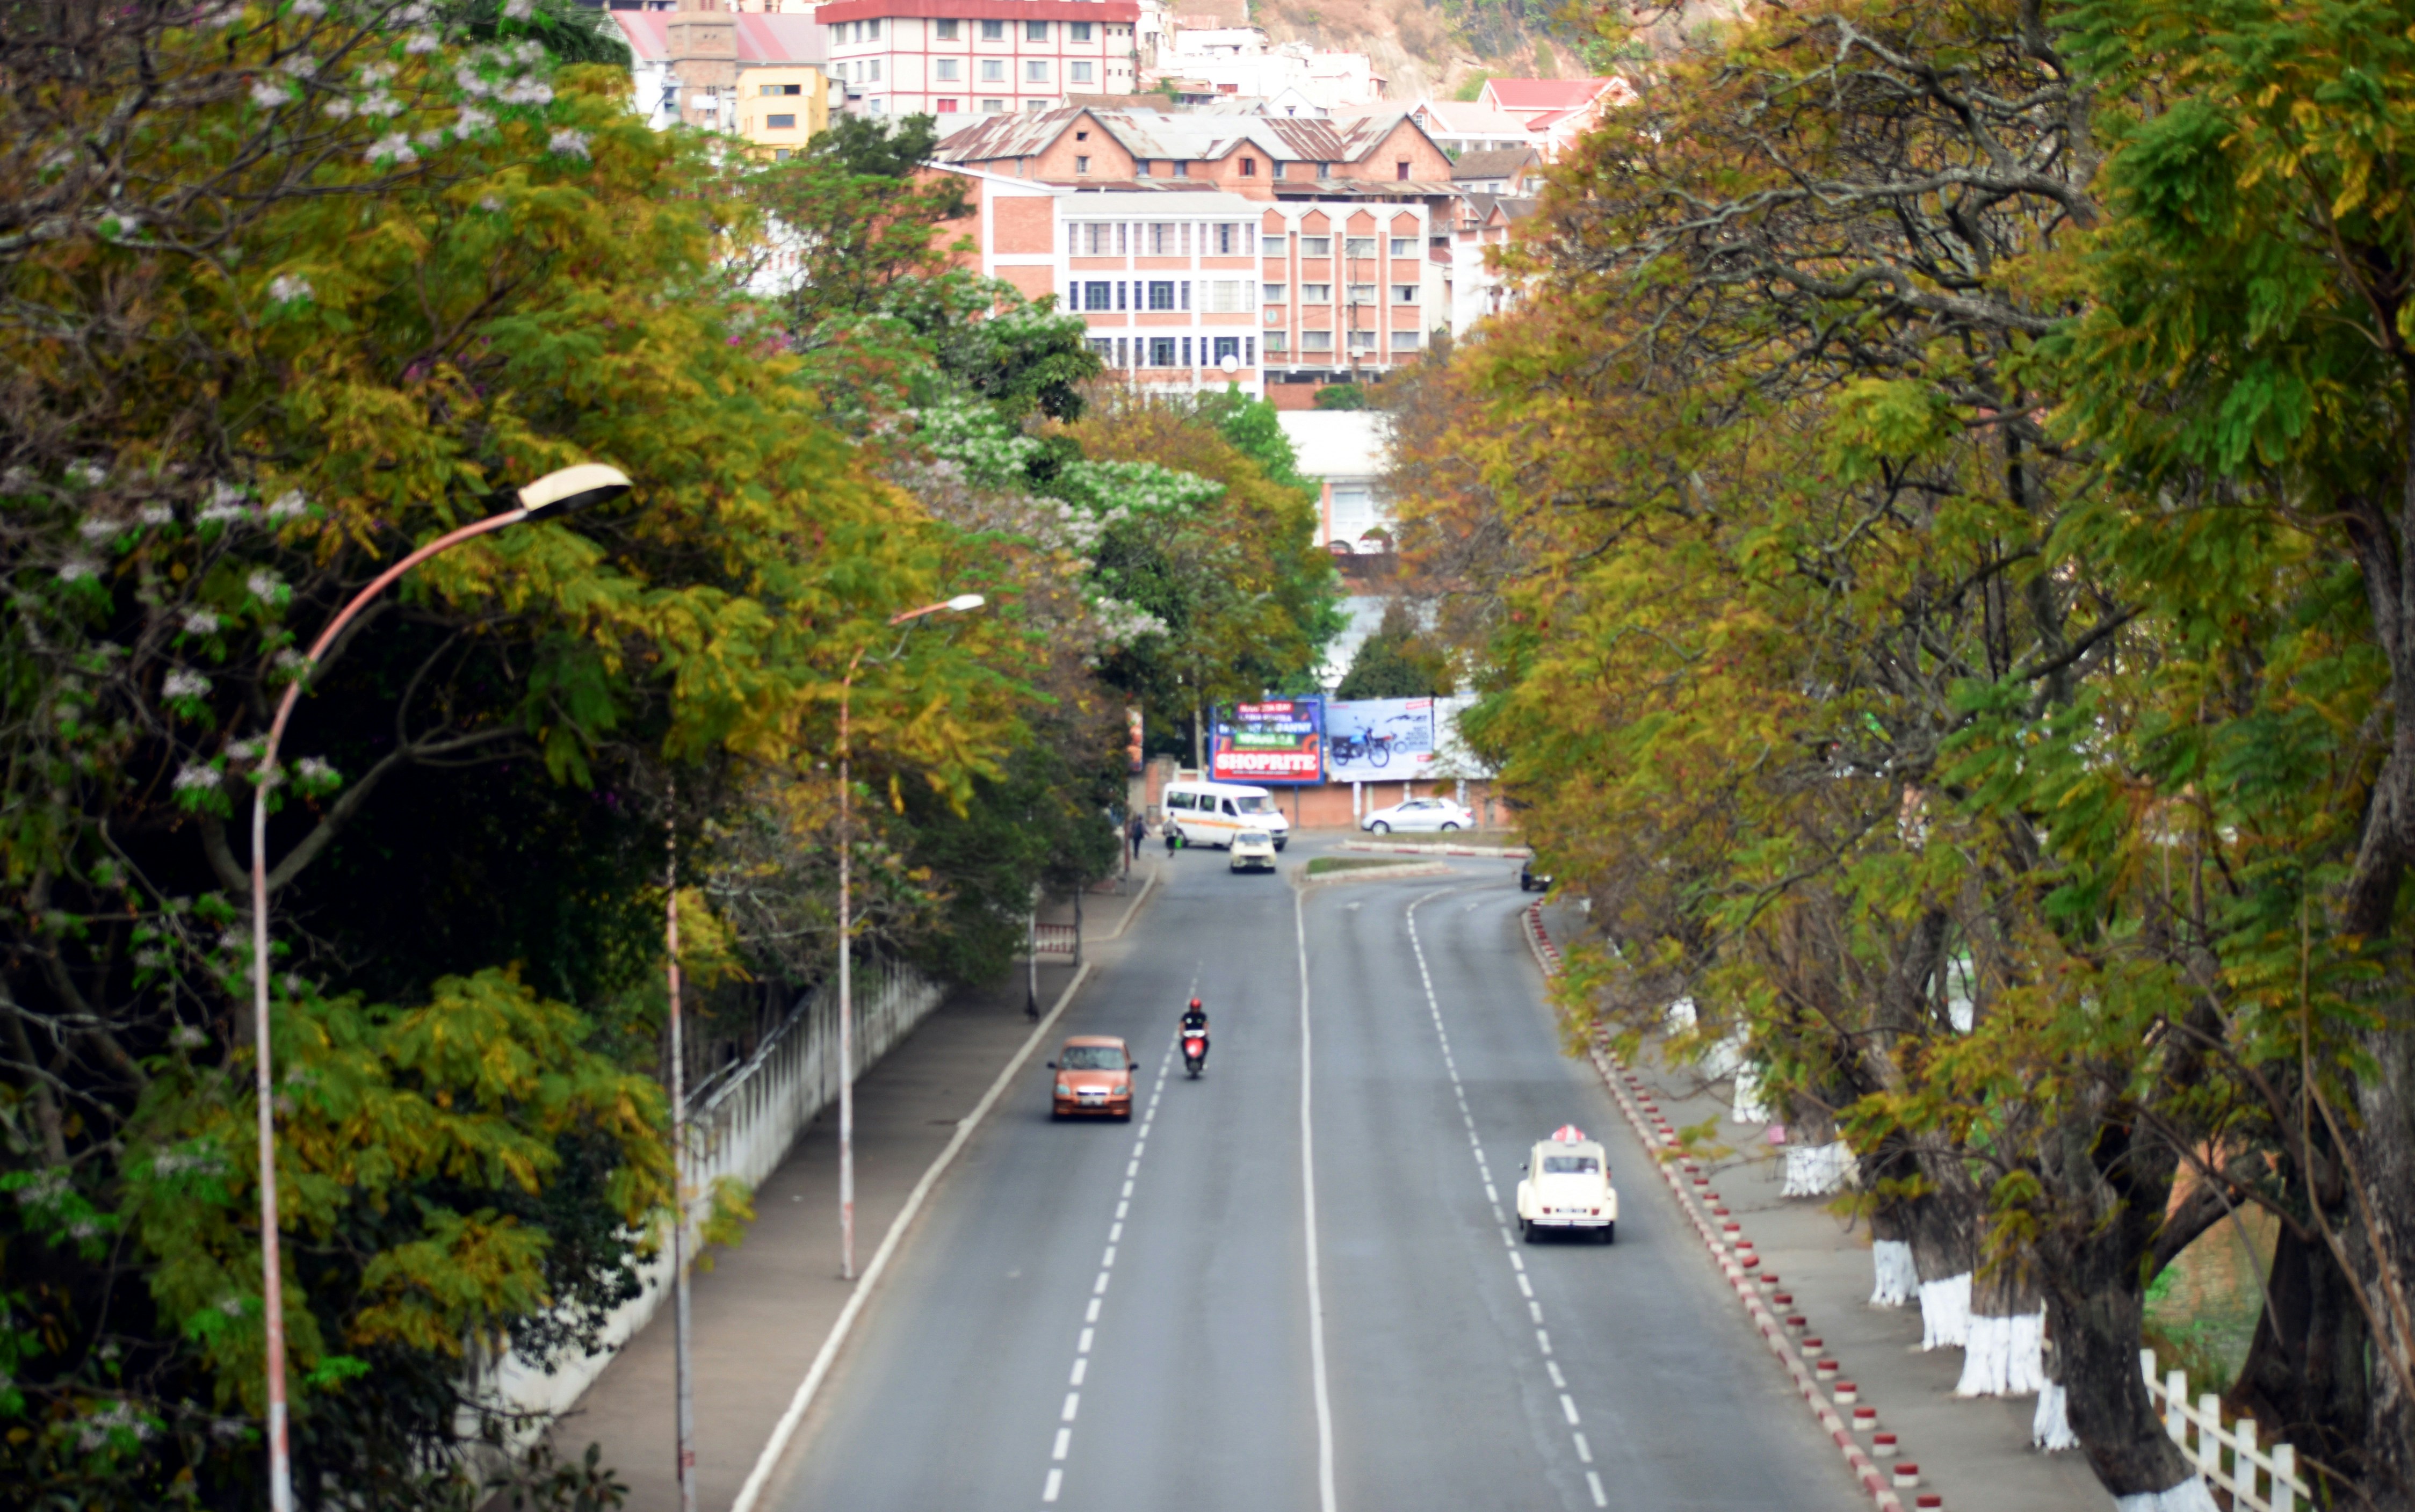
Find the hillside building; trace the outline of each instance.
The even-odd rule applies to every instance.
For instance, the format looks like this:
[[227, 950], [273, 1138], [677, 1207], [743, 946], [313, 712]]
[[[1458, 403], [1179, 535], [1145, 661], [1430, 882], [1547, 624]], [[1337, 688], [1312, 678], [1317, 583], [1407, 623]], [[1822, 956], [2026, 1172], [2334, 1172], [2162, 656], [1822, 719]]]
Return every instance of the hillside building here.
[[834, 0], [818, 7], [832, 75], [845, 87], [844, 108], [852, 113], [892, 117], [928, 112], [946, 129], [954, 119], [1042, 112], [1060, 105], [1069, 93], [1129, 93], [1138, 88], [1141, 7], [1132, 0]]
[[704, 8], [704, 0], [675, 9], [613, 10], [608, 13], [631, 49], [636, 108], [658, 129], [680, 123], [742, 135], [775, 157], [796, 149], [828, 123], [828, 77], [823, 66], [822, 28], [812, 15]]

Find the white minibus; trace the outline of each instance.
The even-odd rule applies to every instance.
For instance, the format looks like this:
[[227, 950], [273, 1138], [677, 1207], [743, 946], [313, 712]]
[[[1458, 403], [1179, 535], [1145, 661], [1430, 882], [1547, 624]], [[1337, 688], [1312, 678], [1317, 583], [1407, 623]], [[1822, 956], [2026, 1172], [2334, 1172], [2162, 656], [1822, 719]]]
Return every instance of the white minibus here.
[[1279, 851], [1287, 845], [1289, 825], [1268, 790], [1254, 786], [1202, 781], [1178, 781], [1169, 784], [1162, 794], [1165, 821], [1177, 827], [1188, 846], [1210, 845], [1229, 848], [1233, 836], [1245, 828], [1267, 831]]

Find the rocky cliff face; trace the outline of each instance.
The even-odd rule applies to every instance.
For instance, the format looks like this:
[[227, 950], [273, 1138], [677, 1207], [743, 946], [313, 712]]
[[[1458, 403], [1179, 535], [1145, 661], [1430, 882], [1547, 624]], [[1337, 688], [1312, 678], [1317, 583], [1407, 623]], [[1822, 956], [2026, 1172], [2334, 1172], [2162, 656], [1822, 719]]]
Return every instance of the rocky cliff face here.
[[1545, 36], [1546, 10], [1522, 0], [1446, 6], [1420, 0], [1254, 0], [1251, 22], [1265, 28], [1274, 41], [1301, 40], [1321, 48], [1365, 52], [1388, 83], [1388, 101], [1402, 107], [1424, 97], [1450, 98], [1478, 76], [1574, 77], [1586, 72], [1573, 46]]

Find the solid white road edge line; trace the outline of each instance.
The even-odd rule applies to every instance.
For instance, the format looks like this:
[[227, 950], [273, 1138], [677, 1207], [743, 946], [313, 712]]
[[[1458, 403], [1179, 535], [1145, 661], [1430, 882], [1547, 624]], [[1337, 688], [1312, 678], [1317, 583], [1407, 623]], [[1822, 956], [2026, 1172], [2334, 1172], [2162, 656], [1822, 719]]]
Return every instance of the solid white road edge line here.
[[1044, 1040], [1093, 968], [1087, 961], [1076, 972], [1053, 1007], [1029, 1035], [913, 1188], [856, 1286], [733, 1503], [731, 1512], [753, 1511], [865, 1303], [933, 1189], [1039, 1045]]
[[1304, 891], [1295, 889], [1295, 920], [1298, 954], [1301, 1049], [1300, 1054], [1301, 1095], [1300, 1111], [1307, 1283], [1312, 1385], [1318, 1431], [1318, 1486], [1320, 1512], [1337, 1512], [1333, 1425], [1328, 1388], [1320, 1276], [1313, 1156], [1309, 965], [1304, 919]]

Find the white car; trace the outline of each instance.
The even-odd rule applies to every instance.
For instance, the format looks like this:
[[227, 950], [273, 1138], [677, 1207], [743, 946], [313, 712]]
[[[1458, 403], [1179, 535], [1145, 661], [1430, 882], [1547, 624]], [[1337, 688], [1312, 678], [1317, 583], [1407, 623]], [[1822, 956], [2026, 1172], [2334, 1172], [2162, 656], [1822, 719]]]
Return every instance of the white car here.
[[1277, 845], [1268, 831], [1244, 830], [1236, 834], [1229, 847], [1229, 871], [1239, 872], [1262, 868], [1270, 871], [1275, 870]]
[[1369, 812], [1359, 821], [1361, 831], [1380, 834], [1393, 831], [1452, 831], [1475, 827], [1474, 814], [1452, 800], [1441, 798], [1420, 798]]
[[1572, 1125], [1565, 1125], [1533, 1147], [1524, 1175], [1517, 1185], [1515, 1203], [1522, 1237], [1530, 1244], [1549, 1231], [1597, 1233], [1601, 1243], [1613, 1243], [1618, 1203], [1605, 1149]]

